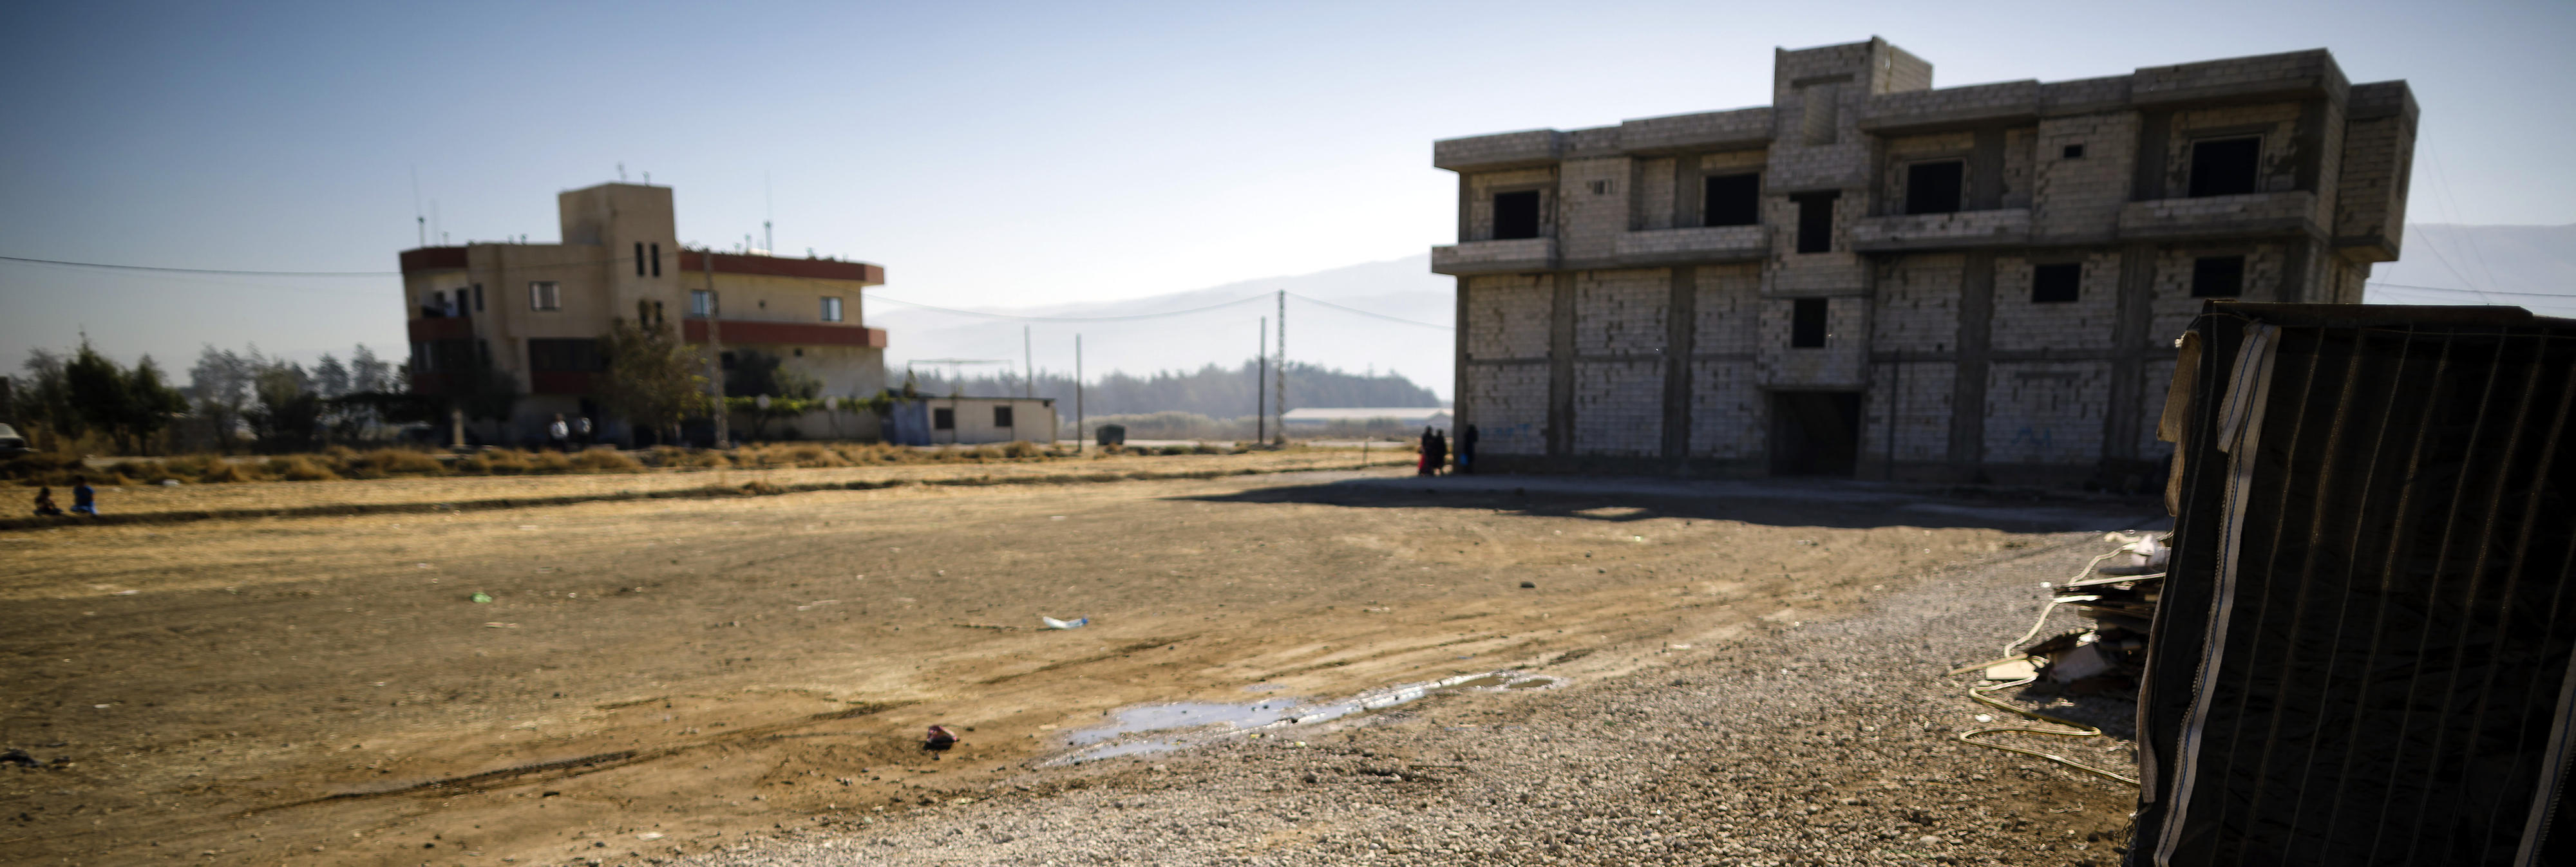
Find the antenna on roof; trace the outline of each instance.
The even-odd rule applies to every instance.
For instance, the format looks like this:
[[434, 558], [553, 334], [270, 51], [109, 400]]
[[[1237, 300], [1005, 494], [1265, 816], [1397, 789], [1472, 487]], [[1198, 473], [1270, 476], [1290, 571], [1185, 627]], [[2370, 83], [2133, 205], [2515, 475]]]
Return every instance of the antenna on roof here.
[[617, 165], [617, 169], [619, 177], [619, 182], [623, 183], [627, 181], [625, 165], [620, 161]]
[[764, 169], [764, 222], [763, 243], [764, 249], [770, 251], [774, 254], [774, 236], [772, 232], [772, 219], [774, 215], [774, 197], [770, 180], [770, 173]]
[[411, 169], [412, 190], [414, 195], [415, 216], [419, 237], [418, 247], [426, 247], [427, 224], [426, 217], [422, 215], [420, 190], [417, 173], [416, 163]]

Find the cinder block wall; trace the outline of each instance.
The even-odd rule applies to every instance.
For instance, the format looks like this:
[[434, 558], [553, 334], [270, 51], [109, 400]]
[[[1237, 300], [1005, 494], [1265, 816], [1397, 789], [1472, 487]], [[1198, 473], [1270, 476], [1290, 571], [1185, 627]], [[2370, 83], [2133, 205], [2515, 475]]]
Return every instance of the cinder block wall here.
[[[1595, 129], [1514, 133], [1441, 142], [1438, 159], [1461, 173], [1460, 243], [1491, 238], [1493, 192], [1542, 189], [1544, 261], [1533, 244], [1456, 260], [1522, 268], [1510, 273], [1460, 273], [1459, 412], [1500, 468], [1632, 468], [1704, 473], [1764, 473], [1772, 446], [1770, 406], [1778, 392], [1839, 392], [1859, 395], [1857, 474], [1866, 478], [2131, 483], [2171, 452], [2153, 431], [2173, 369], [2172, 341], [2211, 298], [2193, 294], [2200, 260], [2241, 256], [2242, 282], [2212, 296], [2262, 301], [2358, 302], [2372, 263], [2397, 257], [2417, 111], [2403, 81], [2349, 85], [2323, 51], [2210, 61], [2062, 83], [2013, 82], [1934, 90], [1930, 63], [1876, 40], [1776, 53], [1772, 107], [1644, 119]], [[2254, 193], [2190, 198], [2195, 142], [2259, 136]], [[1759, 230], [1705, 230], [1704, 178], [1746, 172], [1759, 174]], [[1909, 166], [1934, 159], [1963, 162], [1961, 212], [1906, 216]], [[1832, 197], [1826, 251], [1800, 252], [1801, 200]], [[1826, 302], [1825, 346], [1791, 347], [1793, 312], [1802, 298]], [[2072, 300], [2035, 297], [2037, 268], [2077, 266]]]

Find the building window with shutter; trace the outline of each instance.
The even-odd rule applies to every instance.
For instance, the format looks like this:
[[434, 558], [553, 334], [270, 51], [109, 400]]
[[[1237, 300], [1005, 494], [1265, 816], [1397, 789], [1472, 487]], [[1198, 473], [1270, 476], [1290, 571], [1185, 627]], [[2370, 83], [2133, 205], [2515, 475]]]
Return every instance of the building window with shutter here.
[[558, 281], [532, 281], [529, 285], [529, 301], [531, 310], [549, 312], [561, 310], [560, 290]]
[[821, 319], [825, 322], [843, 322], [843, 299], [839, 297], [826, 297], [821, 299]]
[[936, 408], [932, 410], [934, 430], [955, 430], [955, 410], [951, 408]]
[[718, 300], [716, 293], [712, 290], [692, 290], [690, 294], [689, 305], [686, 315], [691, 318], [710, 318], [716, 315]]
[[1013, 416], [1013, 407], [1006, 405], [1000, 405], [993, 408], [994, 426], [1007, 428], [1014, 427]]

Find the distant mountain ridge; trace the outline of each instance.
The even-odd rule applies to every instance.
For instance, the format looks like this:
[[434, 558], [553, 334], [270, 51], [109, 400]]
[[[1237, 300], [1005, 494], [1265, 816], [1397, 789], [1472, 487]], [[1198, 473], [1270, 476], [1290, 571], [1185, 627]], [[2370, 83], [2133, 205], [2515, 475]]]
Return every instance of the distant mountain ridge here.
[[[2548, 315], [2576, 317], [2576, 226], [2490, 226], [2410, 223], [2398, 262], [2375, 265], [2365, 298], [2373, 304], [2510, 304]], [[1070, 374], [1072, 334], [1084, 334], [1085, 372], [1093, 379], [1113, 370], [1144, 376], [1160, 371], [1192, 372], [1210, 363], [1229, 367], [1259, 351], [1259, 319], [1277, 315], [1276, 301], [1260, 299], [1188, 316], [1115, 322], [1030, 324], [1040, 370]], [[1454, 279], [1430, 273], [1427, 254], [1290, 276], [1240, 281], [1207, 288], [1118, 301], [1063, 303], [995, 312], [1037, 316], [1126, 316], [1207, 306], [1281, 290], [1381, 314], [1445, 326], [1454, 319]], [[1451, 397], [1453, 332], [1337, 311], [1289, 299], [1289, 359], [1359, 373], [1394, 371], [1446, 398]], [[866, 319], [890, 331], [889, 366], [897, 379], [909, 359], [958, 358], [1004, 360], [1021, 365], [1022, 323], [931, 312], [875, 298]], [[1000, 373], [1000, 365], [925, 367], [971, 375]]]

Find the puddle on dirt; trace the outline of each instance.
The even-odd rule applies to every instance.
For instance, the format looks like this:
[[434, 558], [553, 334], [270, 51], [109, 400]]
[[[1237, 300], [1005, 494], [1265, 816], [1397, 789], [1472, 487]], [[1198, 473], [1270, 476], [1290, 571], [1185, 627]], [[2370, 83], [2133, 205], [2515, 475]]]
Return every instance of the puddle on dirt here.
[[[1309, 702], [1286, 696], [1250, 703], [1186, 702], [1129, 707], [1114, 712], [1110, 723], [1065, 734], [1065, 744], [1080, 749], [1040, 764], [1047, 766], [1065, 765], [1119, 756], [1169, 751], [1224, 738], [1260, 734], [1263, 730], [1321, 723], [1358, 713], [1405, 704], [1445, 690], [1522, 690], [1553, 687], [1564, 682], [1559, 678], [1507, 670], [1371, 689], [1340, 700]], [[1256, 684], [1247, 689], [1276, 690], [1278, 685]], [[1132, 737], [1151, 733], [1166, 733], [1159, 737]]]

